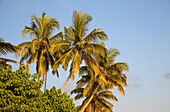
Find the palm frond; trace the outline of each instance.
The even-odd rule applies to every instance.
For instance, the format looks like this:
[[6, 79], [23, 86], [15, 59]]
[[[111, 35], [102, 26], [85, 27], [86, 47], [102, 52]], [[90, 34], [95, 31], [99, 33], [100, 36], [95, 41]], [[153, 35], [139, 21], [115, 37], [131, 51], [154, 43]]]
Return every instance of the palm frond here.
[[59, 30], [59, 25], [58, 21], [54, 18], [53, 17], [49, 17], [47, 18], [46, 19], [45, 24], [42, 25], [44, 25], [43, 28], [42, 37], [49, 37], [53, 31], [55, 27], [56, 28]]
[[118, 85], [118, 90], [122, 95], [126, 95], [125, 94], [123, 87], [120, 85]]
[[107, 111], [108, 112], [112, 112], [112, 109], [114, 105], [108, 101], [104, 99], [101, 98], [96, 100], [98, 103], [97, 103], [99, 108], [101, 108]]
[[64, 30], [65, 36], [64, 37], [66, 40], [75, 41], [76, 36], [75, 38], [75, 32], [74, 32], [72, 27], [66, 28], [64, 25]]
[[49, 37], [49, 41], [58, 40], [59, 39], [63, 39], [64, 36], [62, 32], [59, 33], [55, 35], [50, 38]]
[[107, 36], [104, 31], [103, 31], [100, 29], [95, 29], [91, 32], [85, 37], [84, 38], [83, 40], [86, 42], [98, 42], [99, 40], [106, 41], [107, 40]]
[[65, 40], [57, 40], [51, 44], [51, 46], [50, 50], [49, 50], [52, 55], [54, 55], [54, 53], [60, 51], [58, 50], [63, 49], [68, 50], [70, 47], [71, 43]]
[[59, 64], [62, 64], [63, 68], [66, 69], [69, 63], [69, 62], [74, 54], [75, 52], [75, 48], [73, 48], [71, 49], [65, 53], [65, 54], [60, 57], [60, 59], [59, 59], [54, 63], [53, 68], [54, 72], [59, 66]]
[[0, 61], [11, 62], [17, 64], [18, 62], [17, 61], [5, 58], [0, 58]]
[[15, 46], [10, 43], [2, 42], [0, 42], [0, 55], [4, 55], [8, 53], [16, 52], [16, 50]]
[[83, 11], [78, 12], [75, 10], [74, 9], [73, 16], [73, 26], [76, 31], [78, 36], [80, 37], [84, 37], [85, 36], [88, 29], [87, 28], [88, 23], [92, 20], [92, 17], [86, 13], [85, 12], [82, 16], [81, 12]]
[[71, 94], [79, 93], [83, 93], [84, 88], [77, 88], [73, 90], [72, 89]]
[[34, 53], [33, 53], [27, 61], [28, 64], [33, 64], [37, 58], [38, 54], [38, 52]]
[[79, 67], [81, 63], [81, 56], [79, 52], [80, 51], [77, 51], [73, 59], [73, 63], [72, 61], [73, 65], [72, 64], [73, 68], [72, 72], [73, 70], [73, 74], [74, 73], [78, 74], [79, 70]]
[[100, 55], [100, 56], [105, 57], [106, 55], [107, 49], [103, 46], [100, 44], [99, 44], [85, 43], [83, 44], [86, 51], [87, 52], [93, 56], [96, 57]]
[[26, 37], [24, 36], [28, 33], [29, 33], [31, 38], [39, 39], [40, 37], [38, 33], [39, 32], [35, 32], [37, 31], [32, 28], [25, 26], [24, 30], [22, 32], [24, 38]]
[[118, 100], [113, 94], [111, 91], [106, 90], [104, 91], [99, 92], [98, 96], [102, 98], [105, 98], [109, 100], [111, 99], [117, 102]]
[[22, 52], [21, 56], [20, 65], [23, 61], [27, 60], [32, 54], [30, 46], [29, 48], [25, 48], [25, 51]]

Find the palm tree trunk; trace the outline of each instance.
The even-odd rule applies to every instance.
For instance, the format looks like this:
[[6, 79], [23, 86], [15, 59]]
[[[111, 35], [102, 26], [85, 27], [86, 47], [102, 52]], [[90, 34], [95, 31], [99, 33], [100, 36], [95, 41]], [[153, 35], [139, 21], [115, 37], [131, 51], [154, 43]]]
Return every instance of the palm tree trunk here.
[[45, 75], [45, 82], [44, 89], [44, 93], [46, 91], [46, 87], [47, 79], [47, 72]]
[[40, 79], [40, 74], [38, 77], [38, 83]]
[[[41, 91], [42, 91], [43, 86], [42, 84]], [[44, 74], [43, 76], [43, 81], [44, 79]]]
[[92, 104], [90, 103], [88, 112], [91, 112], [92, 106]]
[[64, 90], [66, 85], [67, 85], [68, 82], [71, 77], [71, 72], [68, 77], [63, 86], [61, 90], [62, 93], [63, 91]]
[[84, 112], [85, 109], [89, 104], [92, 100], [95, 94], [100, 86], [100, 84], [98, 84], [98, 85], [94, 91], [90, 98], [87, 102], [83, 102], [83, 103], [76, 112]]

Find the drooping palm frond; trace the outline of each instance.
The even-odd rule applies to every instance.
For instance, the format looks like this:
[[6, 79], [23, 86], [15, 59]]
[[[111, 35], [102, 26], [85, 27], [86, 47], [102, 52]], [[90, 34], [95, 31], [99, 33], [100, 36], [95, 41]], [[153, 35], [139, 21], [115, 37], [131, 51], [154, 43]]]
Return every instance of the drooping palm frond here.
[[7, 62], [18, 63], [17, 61], [5, 58], [0, 58], [0, 61], [5, 62]]
[[[15, 46], [10, 43], [4, 42], [3, 43], [4, 40], [1, 36], [0, 38], [0, 56], [1, 56], [1, 55], [5, 55], [9, 53], [14, 53], [18, 51], [19, 49], [20, 51], [20, 47]], [[2, 58], [0, 57], [0, 62], [1, 61], [4, 62], [8, 62], [17, 63], [19, 62], [9, 59], [5, 58]]]
[[88, 43], [84, 43], [83, 46], [85, 48], [86, 52], [87, 52], [97, 59], [98, 55], [99, 56], [105, 57], [107, 50], [103, 45], [99, 44]]
[[104, 41], [106, 41], [108, 39], [106, 34], [105, 33], [105, 32], [100, 29], [95, 29], [91, 32], [86, 36], [85, 36], [83, 40], [86, 42], [91, 42], [95, 43], [99, 41], [99, 40]]
[[79, 51], [77, 51], [73, 59], [73, 60], [72, 64], [73, 62], [72, 67], [73, 69], [72, 70], [74, 73], [78, 74], [79, 70], [79, 66], [80, 66], [82, 59], [81, 61], [81, 56]]
[[69, 49], [65, 54], [60, 57], [60, 59], [55, 62], [53, 66], [53, 70], [55, 71], [59, 66], [59, 64], [62, 64], [63, 68], [66, 69], [69, 63], [69, 62], [72, 58], [75, 53], [75, 48], [71, 48], [73, 49]]
[[[24, 30], [22, 32], [24, 38], [26, 37], [24, 36], [28, 33], [29, 33], [31, 38], [36, 39], [40, 39], [40, 35], [38, 33], [35, 29], [33, 26], [33, 28], [25, 26]], [[34, 22], [31, 23], [34, 24]]]
[[5, 55], [9, 53], [16, 52], [16, 50], [15, 46], [10, 43], [2, 42], [0, 40], [0, 55]]

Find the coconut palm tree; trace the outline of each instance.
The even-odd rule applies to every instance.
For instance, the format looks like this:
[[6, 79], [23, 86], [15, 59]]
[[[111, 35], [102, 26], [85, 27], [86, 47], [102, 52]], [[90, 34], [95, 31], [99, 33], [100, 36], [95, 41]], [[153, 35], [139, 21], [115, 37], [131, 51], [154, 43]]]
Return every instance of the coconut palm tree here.
[[[117, 99], [109, 89], [108, 91], [109, 87], [108, 85], [105, 89], [104, 89], [100, 87], [96, 90], [98, 91], [94, 94], [94, 96], [90, 102], [87, 106], [84, 111], [87, 112], [99, 112], [97, 111], [102, 112], [106, 111], [108, 112], [112, 112], [112, 109], [114, 105], [107, 100], [119, 101]], [[71, 90], [71, 94], [78, 94], [75, 96], [75, 100], [77, 100], [81, 98], [83, 98], [83, 96], [84, 88], [80, 87], [77, 88], [72, 91]], [[91, 96], [92, 96], [93, 92], [93, 91], [96, 87], [98, 85], [97, 81], [96, 83], [94, 83], [86, 96], [85, 101], [84, 99], [83, 104], [87, 103]], [[83, 85], [81, 86], [84, 86], [88, 83], [91, 78], [91, 75], [89, 74], [87, 75], [85, 75], [81, 78], [83, 79], [80, 79], [78, 83], [80, 84], [80, 81]]]
[[25, 26], [24, 30], [23, 31], [23, 35], [24, 39], [26, 34], [27, 34], [31, 35], [30, 36], [33, 40], [30, 42], [24, 42], [18, 45], [19, 47], [23, 48], [22, 50], [18, 51], [18, 56], [21, 52], [21, 58], [20, 63], [23, 63], [26, 59], [26, 70], [29, 71], [29, 64], [31, 64], [35, 62], [36, 60], [36, 69], [37, 73], [39, 73], [38, 81], [39, 81], [41, 76], [44, 81], [45, 81], [44, 92], [46, 88], [47, 73], [49, 68], [49, 65], [53, 66], [54, 60], [54, 59], [50, 52], [51, 45], [55, 40], [60, 38], [62, 35], [62, 33], [61, 32], [56, 35], [52, 36], [52, 34], [55, 28], [59, 29], [59, 24], [57, 20], [55, 18], [51, 17], [46, 17], [46, 15], [44, 11], [41, 18], [39, 18], [34, 15], [32, 16], [31, 21], [31, 27]]
[[[88, 74], [84, 76], [81, 77], [83, 78], [79, 80], [76, 88], [72, 93], [78, 93], [78, 95], [74, 98], [78, 99], [86, 96], [86, 98], [82, 104], [77, 111], [78, 112], [83, 112], [92, 102], [97, 94], [98, 94], [98, 92], [106, 90], [110, 89], [111, 90], [114, 88], [112, 87], [117, 87], [119, 92], [123, 95], [124, 95], [123, 85], [124, 86], [126, 86], [126, 77], [124, 73], [123, 75], [123, 71], [127, 71], [128, 69], [128, 67], [126, 63], [115, 63], [114, 61], [114, 57], [118, 55], [120, 53], [115, 49], [110, 49], [110, 50], [106, 52], [106, 59], [98, 57], [98, 62], [100, 66], [104, 69], [104, 75], [96, 75], [92, 68], [88, 66], [85, 66], [80, 69], [80, 75], [84, 74]], [[112, 106], [110, 104], [110, 110]], [[86, 86], [83, 88], [81, 87]], [[106, 107], [108, 106], [103, 106]], [[81, 89], [81, 93], [80, 91]], [[108, 107], [107, 109], [109, 109]], [[101, 89], [102, 87], [102, 90]]]
[[[12, 53], [17, 51], [17, 47], [13, 45], [10, 43], [2, 42], [4, 41], [2, 37], [0, 37], [0, 55], [1, 57], [1, 55], [5, 55], [9, 53]], [[2, 58], [0, 57], [0, 62], [1, 61], [10, 62], [14, 63], [18, 63], [18, 62], [10, 59], [4, 58]]]
[[92, 17], [86, 13], [82, 14], [81, 10], [80, 12], [74, 11], [73, 16], [73, 26], [68, 28], [64, 27], [64, 38], [63, 40], [59, 40], [54, 43], [53, 44], [51, 50], [55, 52], [57, 52], [62, 49], [65, 49], [64, 55], [63, 55], [54, 63], [53, 68], [54, 71], [58, 68], [61, 63], [63, 67], [66, 70], [69, 64], [69, 62], [71, 62], [70, 73], [68, 77], [63, 86], [62, 91], [63, 91], [66, 85], [69, 80], [70, 79], [74, 80], [74, 74], [78, 74], [79, 70], [79, 67], [82, 62], [85, 62], [85, 64], [91, 66], [97, 75], [98, 73], [103, 71], [102, 70], [98, 64], [95, 59], [96, 55], [103, 57], [105, 56], [105, 53], [107, 49], [101, 44], [103, 41], [107, 40], [107, 37], [105, 33], [100, 29], [95, 29], [89, 33], [87, 34], [88, 29], [87, 27], [88, 23], [92, 20]]

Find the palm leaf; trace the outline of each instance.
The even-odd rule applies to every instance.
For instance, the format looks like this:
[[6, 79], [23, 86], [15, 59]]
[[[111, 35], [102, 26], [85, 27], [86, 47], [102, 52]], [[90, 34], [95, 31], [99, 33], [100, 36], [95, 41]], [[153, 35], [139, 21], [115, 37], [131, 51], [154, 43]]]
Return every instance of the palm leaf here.
[[84, 38], [83, 40], [86, 42], [98, 42], [96, 41], [100, 40], [106, 41], [107, 40], [107, 36], [104, 31], [103, 31], [100, 29], [95, 29], [91, 32], [85, 37]]
[[0, 61], [11, 62], [17, 64], [15, 63], [19, 63], [17, 61], [9, 59], [4, 58], [0, 58]]
[[73, 73], [74, 73], [78, 74], [79, 70], [79, 67], [81, 63], [81, 56], [79, 52], [80, 51], [77, 51], [73, 59], [73, 63], [72, 61], [73, 65], [73, 71], [72, 69]]
[[69, 62], [74, 54], [75, 52], [75, 48], [73, 48], [71, 49], [63, 55], [59, 58], [61, 59], [59, 59], [54, 63], [53, 68], [54, 72], [59, 66], [59, 64], [62, 64], [63, 68], [66, 69], [69, 63]]
[[64, 36], [62, 32], [59, 33], [55, 35], [50, 38], [49, 37], [49, 41], [51, 41], [59, 39], [63, 39]]
[[120, 85], [118, 85], [118, 90], [122, 95], [126, 95], [125, 94], [123, 87]]
[[15, 49], [14, 45], [10, 44], [12, 43], [0, 42], [0, 55], [4, 54], [2, 55], [4, 55], [8, 53], [16, 52], [16, 47]]

